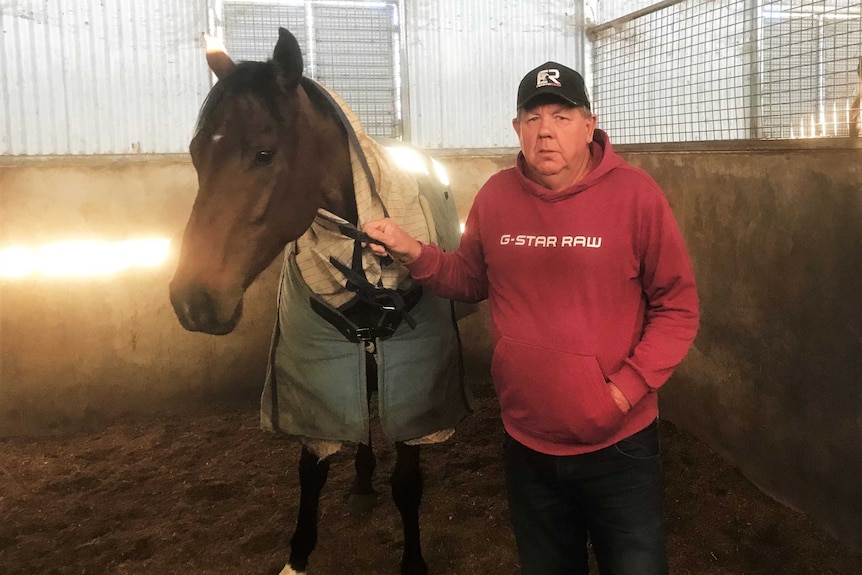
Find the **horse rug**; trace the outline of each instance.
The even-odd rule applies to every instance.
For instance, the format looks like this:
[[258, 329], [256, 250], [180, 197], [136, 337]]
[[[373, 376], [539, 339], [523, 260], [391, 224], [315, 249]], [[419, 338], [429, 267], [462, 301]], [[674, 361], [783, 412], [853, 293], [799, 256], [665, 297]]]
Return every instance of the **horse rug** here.
[[[368, 442], [371, 418], [366, 383], [366, 341], [352, 342], [311, 308], [311, 299], [339, 314], [338, 308], [350, 303], [356, 294], [346, 288], [349, 279], [331, 262], [332, 258], [350, 267], [356, 243], [332, 224], [331, 214], [321, 214], [298, 240], [286, 248], [278, 300], [278, 314], [261, 404], [261, 425], [264, 429], [324, 442]], [[410, 312], [415, 328], [402, 321], [390, 337], [373, 342], [378, 375], [377, 412], [382, 430], [390, 441], [427, 442], [445, 439], [472, 408], [472, 398], [463, 378], [461, 350], [452, 303], [425, 290]], [[348, 130], [359, 225], [387, 215], [420, 241], [436, 244], [448, 252], [458, 247], [460, 226], [449, 187], [440, 181], [426, 158], [424, 171], [404, 171], [384, 147], [366, 135], [352, 110], [337, 95], [312, 82], [314, 88], [324, 90]], [[368, 249], [362, 250], [361, 269], [371, 284], [402, 291], [414, 286], [407, 269], [397, 261], [385, 265]]]

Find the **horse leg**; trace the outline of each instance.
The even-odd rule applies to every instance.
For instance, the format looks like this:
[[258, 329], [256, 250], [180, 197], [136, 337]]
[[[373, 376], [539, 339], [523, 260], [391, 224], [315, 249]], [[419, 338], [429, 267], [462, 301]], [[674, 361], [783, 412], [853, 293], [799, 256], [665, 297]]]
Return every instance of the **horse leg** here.
[[296, 528], [291, 540], [291, 550], [288, 563], [281, 575], [302, 574], [306, 569], [309, 557], [316, 546], [319, 512], [319, 504], [321, 492], [326, 482], [330, 465], [329, 458], [320, 459], [303, 445], [300, 458], [299, 471], [301, 493]]
[[376, 495], [372, 485], [372, 476], [376, 466], [376, 457], [371, 446], [369, 437], [369, 444], [358, 444], [354, 465], [356, 474], [351, 492], [354, 495]]
[[404, 549], [401, 565], [401, 575], [427, 575], [428, 571], [421, 549], [419, 522], [419, 511], [423, 490], [423, 480], [420, 465], [420, 446], [413, 446], [400, 442], [396, 442], [397, 459], [390, 483], [393, 499], [401, 515], [404, 535]]

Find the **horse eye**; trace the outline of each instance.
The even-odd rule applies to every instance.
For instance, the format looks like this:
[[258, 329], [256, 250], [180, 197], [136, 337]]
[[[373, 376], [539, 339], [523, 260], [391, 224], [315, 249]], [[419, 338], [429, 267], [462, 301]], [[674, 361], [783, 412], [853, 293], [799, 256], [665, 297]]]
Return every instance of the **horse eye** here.
[[255, 163], [259, 165], [265, 165], [271, 163], [274, 157], [274, 151], [267, 149], [265, 150], [261, 150], [256, 153], [255, 159]]

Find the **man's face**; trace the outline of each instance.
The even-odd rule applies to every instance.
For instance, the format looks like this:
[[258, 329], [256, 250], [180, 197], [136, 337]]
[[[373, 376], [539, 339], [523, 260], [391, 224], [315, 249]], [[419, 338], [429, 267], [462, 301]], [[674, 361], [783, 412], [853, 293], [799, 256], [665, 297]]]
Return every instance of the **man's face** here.
[[545, 101], [530, 109], [522, 110], [513, 121], [513, 126], [519, 138], [521, 148], [528, 167], [528, 176], [550, 189], [558, 190], [570, 186], [589, 157], [589, 144], [592, 140], [597, 118], [583, 108], [568, 107], [562, 103]]

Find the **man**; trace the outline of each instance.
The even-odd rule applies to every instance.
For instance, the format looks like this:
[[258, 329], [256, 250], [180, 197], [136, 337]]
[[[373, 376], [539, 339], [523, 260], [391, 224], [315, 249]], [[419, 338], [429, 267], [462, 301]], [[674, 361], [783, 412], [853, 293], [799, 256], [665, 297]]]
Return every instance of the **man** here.
[[510, 509], [523, 575], [567, 575], [588, 573], [587, 539], [592, 542], [601, 573], [619, 575], [661, 575], [668, 571], [663, 532], [662, 485], [657, 427], [657, 393], [690, 348], [697, 332], [699, 316], [695, 281], [684, 242], [662, 191], [646, 173], [626, 164], [613, 150], [607, 135], [597, 128], [582, 76], [559, 63], [549, 62], [526, 74], [519, 87], [514, 125], [521, 147], [516, 166], [493, 175], [476, 195], [458, 251], [447, 253], [416, 241], [387, 219], [368, 223], [364, 231], [386, 246], [370, 246], [377, 254], [389, 253], [407, 266], [414, 277], [443, 297], [473, 302], [488, 298], [495, 344], [491, 368], [506, 433], [504, 457]]

